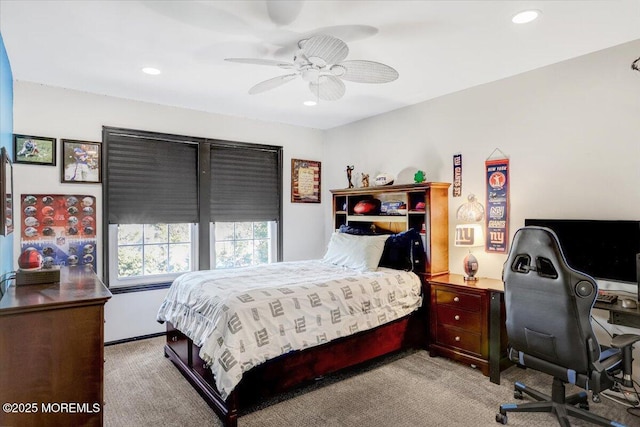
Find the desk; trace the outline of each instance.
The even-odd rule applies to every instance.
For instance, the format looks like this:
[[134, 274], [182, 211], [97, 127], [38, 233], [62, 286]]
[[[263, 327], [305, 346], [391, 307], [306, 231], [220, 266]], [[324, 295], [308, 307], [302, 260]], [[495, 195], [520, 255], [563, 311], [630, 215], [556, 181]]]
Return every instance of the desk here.
[[640, 328], [640, 303], [638, 303], [638, 307], [633, 309], [623, 308], [621, 304], [622, 297], [619, 296], [617, 301], [611, 304], [599, 302], [596, 301], [594, 308], [609, 311], [609, 316], [608, 323], [616, 325], [626, 326], [636, 328]]
[[510, 365], [506, 355], [507, 338], [505, 323], [506, 318], [504, 306], [504, 286], [501, 280], [481, 278], [476, 281], [465, 281], [464, 276], [456, 274], [447, 274], [429, 278], [427, 282], [431, 299], [429, 312], [430, 338], [429, 351], [431, 356], [444, 356], [477, 367], [495, 383], [500, 384], [500, 371]]

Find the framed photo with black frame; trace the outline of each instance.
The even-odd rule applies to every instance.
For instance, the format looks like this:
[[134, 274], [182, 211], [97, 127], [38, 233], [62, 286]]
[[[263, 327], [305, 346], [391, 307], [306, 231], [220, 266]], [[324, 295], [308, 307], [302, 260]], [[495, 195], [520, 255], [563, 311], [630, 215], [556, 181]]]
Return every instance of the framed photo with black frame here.
[[62, 139], [61, 162], [62, 166], [61, 171], [61, 183], [102, 183], [102, 178], [101, 164], [102, 158], [102, 144], [98, 142], [93, 142]]
[[14, 152], [14, 163], [52, 166], [56, 166], [56, 138], [13, 134]]
[[291, 203], [321, 203], [321, 162], [308, 160], [292, 159], [291, 168]]

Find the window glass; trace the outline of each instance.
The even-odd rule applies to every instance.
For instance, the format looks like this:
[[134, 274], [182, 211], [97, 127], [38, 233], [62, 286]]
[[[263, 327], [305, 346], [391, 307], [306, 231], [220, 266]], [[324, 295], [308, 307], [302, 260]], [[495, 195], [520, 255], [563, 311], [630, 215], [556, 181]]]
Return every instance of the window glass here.
[[214, 224], [213, 248], [215, 248], [212, 265], [218, 269], [243, 267], [261, 264], [269, 263], [276, 259], [274, 251], [276, 247], [275, 237], [275, 222], [263, 221], [261, 222], [218, 222]]
[[164, 243], [168, 241], [168, 224], [144, 224], [144, 244], [155, 243]]
[[117, 254], [118, 254], [118, 277], [126, 277], [141, 276], [142, 274], [143, 259], [142, 252], [142, 244], [137, 246], [119, 246]]
[[117, 236], [115, 248], [117, 255], [117, 266], [111, 269], [117, 271], [117, 277], [115, 286], [131, 285], [162, 281], [170, 281], [182, 273], [194, 270], [195, 246], [193, 239], [195, 224], [128, 224], [124, 225], [112, 225], [113, 230], [112, 234]]
[[137, 244], [142, 242], [143, 230], [143, 226], [138, 224], [129, 224], [125, 225], [120, 225], [118, 228], [118, 245], [133, 244]]

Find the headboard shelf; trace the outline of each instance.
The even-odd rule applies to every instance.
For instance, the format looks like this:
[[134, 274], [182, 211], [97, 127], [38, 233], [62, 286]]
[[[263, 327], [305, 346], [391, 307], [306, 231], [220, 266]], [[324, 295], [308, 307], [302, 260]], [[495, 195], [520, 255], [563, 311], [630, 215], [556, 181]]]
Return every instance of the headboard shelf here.
[[[448, 273], [448, 248], [449, 244], [448, 217], [448, 198], [450, 183], [428, 182], [426, 183], [367, 187], [331, 190], [333, 201], [333, 225], [336, 230], [343, 225], [358, 225], [369, 224], [386, 231], [399, 232], [414, 228], [422, 234], [426, 255], [425, 272], [420, 272], [428, 277]], [[359, 202], [374, 199], [382, 202], [397, 201], [406, 205], [393, 214], [381, 214], [379, 209], [366, 215], [356, 213], [354, 209]]]

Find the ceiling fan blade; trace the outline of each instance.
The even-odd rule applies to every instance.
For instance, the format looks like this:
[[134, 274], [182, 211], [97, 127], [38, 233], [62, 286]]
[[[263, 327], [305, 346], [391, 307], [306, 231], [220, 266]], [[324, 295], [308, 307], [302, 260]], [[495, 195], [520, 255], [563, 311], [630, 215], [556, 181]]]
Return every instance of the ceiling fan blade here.
[[344, 61], [331, 67], [331, 72], [342, 79], [355, 82], [364, 83], [386, 83], [396, 80], [399, 76], [398, 72], [393, 68], [387, 65], [373, 61], [357, 60], [351, 60], [349, 61]]
[[275, 60], [271, 59], [251, 58], [225, 58], [225, 61], [240, 63], [249, 64], [264, 65], [273, 66], [277, 66], [284, 69], [290, 69], [294, 68], [294, 64], [284, 61]]
[[264, 92], [273, 89], [286, 83], [296, 78], [298, 74], [288, 74], [290, 75], [285, 75], [266, 80], [255, 85], [251, 88], [248, 93], [252, 95]]
[[379, 30], [375, 27], [364, 25], [355, 25], [341, 25], [321, 27], [315, 29], [304, 33], [284, 33], [281, 29], [277, 34], [281, 36], [277, 38], [272, 37], [269, 43], [281, 46], [273, 52], [275, 57], [289, 57], [293, 56], [299, 47], [296, 43], [300, 40], [305, 40], [317, 35], [327, 35], [335, 37], [347, 43], [370, 37], [378, 33]]
[[309, 82], [309, 88], [314, 95], [320, 99], [330, 101], [334, 101], [340, 99], [345, 93], [346, 89], [344, 84], [338, 77], [324, 75], [319, 77], [318, 83], [314, 82]]
[[361, 25], [353, 24], [351, 25], [338, 25], [322, 27], [317, 28], [307, 33], [305, 38], [309, 38], [313, 35], [320, 35], [320, 34], [332, 36], [346, 42], [350, 42], [373, 36], [380, 31], [375, 27], [367, 25]]
[[317, 57], [323, 59], [328, 64], [334, 64], [342, 61], [347, 57], [349, 50], [346, 44], [341, 40], [331, 36], [325, 35], [318, 35], [305, 40], [300, 40], [300, 46], [304, 53], [308, 58]]

